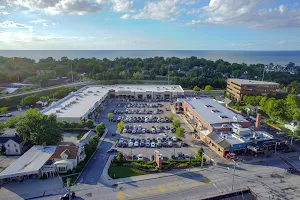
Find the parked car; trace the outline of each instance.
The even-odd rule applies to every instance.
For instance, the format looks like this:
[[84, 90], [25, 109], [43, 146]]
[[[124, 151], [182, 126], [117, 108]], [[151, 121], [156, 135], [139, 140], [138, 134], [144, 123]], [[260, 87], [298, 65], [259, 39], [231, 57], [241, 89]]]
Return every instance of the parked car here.
[[119, 152], [116, 150], [118, 149], [112, 148], [108, 150], [107, 149], [107, 153], [112, 153]]
[[139, 145], [140, 145], [138, 141], [135, 141], [134, 146], [135, 147], [139, 147]]
[[129, 142], [128, 147], [130, 147], [130, 148], [134, 146], [134, 143], [133, 142]]
[[142, 154], [138, 154], [138, 160], [144, 160], [143, 155]]
[[172, 137], [172, 141], [175, 142], [179, 141], [178, 140], [177, 137]]
[[156, 147], [156, 143], [154, 142], [151, 143], [151, 148], [155, 148]]

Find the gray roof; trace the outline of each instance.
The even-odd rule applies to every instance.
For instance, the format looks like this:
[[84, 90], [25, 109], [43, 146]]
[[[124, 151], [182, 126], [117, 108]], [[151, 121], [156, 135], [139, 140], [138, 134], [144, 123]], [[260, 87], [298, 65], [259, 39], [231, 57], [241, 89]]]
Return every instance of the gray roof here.
[[93, 135], [94, 136], [98, 134], [91, 130], [89, 131], [83, 135], [79, 142], [80, 143], [84, 143], [84, 144], [88, 142], [89, 142], [89, 141]]
[[207, 135], [207, 137], [208, 137], [216, 143], [225, 149], [229, 147], [230, 145], [231, 144], [227, 142], [226, 139], [221, 137], [217, 134], [213, 132]]
[[[219, 124], [223, 123], [227, 123], [236, 122], [234, 123], [241, 122], [247, 122], [247, 120], [245, 119], [240, 115], [233, 112], [220, 104], [215, 100], [211, 98], [192, 98], [185, 101], [190, 104], [193, 108], [206, 122], [210, 124], [214, 124], [219, 123]], [[225, 118], [221, 118], [221, 116], [223, 117]]]
[[54, 153], [56, 149], [56, 146], [34, 146], [31, 148], [14, 162], [8, 167], [3, 171], [0, 174], [0, 179], [14, 177], [16, 177], [24, 175], [37, 174], [39, 171]]
[[231, 81], [240, 85], [243, 85], [241, 84], [246, 85], [279, 85], [279, 83], [272, 82], [260, 81], [255, 80], [241, 79], [228, 79]]
[[0, 137], [0, 143], [3, 144], [7, 142], [7, 141], [11, 139], [12, 140], [19, 144], [23, 142], [24, 141], [22, 136], [18, 136], [20, 135], [17, 133], [16, 129], [13, 129], [7, 128], [3, 130], [3, 134]]

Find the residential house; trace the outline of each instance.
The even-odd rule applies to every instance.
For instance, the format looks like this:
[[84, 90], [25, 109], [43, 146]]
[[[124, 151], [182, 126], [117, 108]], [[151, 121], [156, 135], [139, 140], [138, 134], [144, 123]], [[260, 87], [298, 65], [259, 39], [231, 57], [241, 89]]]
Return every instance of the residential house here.
[[51, 158], [54, 162], [54, 164], [56, 168], [58, 173], [66, 173], [70, 170], [74, 170], [77, 166], [77, 164], [85, 158], [85, 153], [80, 147], [73, 145], [69, 145], [71, 146], [57, 146], [55, 151]]
[[3, 133], [0, 137], [0, 145], [2, 152], [3, 152], [7, 155], [22, 155], [25, 149], [24, 145], [25, 143], [22, 136], [19, 136], [19, 135], [16, 130], [17, 129], [4, 129]]

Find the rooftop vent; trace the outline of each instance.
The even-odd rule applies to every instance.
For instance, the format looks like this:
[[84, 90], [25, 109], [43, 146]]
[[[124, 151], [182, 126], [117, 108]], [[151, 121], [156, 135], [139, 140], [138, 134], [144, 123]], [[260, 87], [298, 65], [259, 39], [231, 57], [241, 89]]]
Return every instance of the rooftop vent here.
[[228, 119], [228, 117], [224, 115], [221, 115], [217, 117], [220, 117], [218, 118], [224, 119]]
[[214, 106], [209, 105], [205, 105], [206, 108], [212, 108]]
[[214, 109], [210, 111], [214, 112], [212, 113], [217, 113], [221, 111]]

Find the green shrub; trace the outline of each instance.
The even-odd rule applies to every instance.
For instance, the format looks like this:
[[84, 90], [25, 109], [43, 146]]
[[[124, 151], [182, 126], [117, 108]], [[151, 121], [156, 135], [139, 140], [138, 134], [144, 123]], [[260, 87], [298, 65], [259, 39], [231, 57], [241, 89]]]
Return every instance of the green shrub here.
[[71, 169], [70, 168], [67, 172], [67, 174], [72, 174], [73, 173]]
[[188, 163], [181, 163], [176, 166], [179, 168], [184, 168], [188, 167]]

